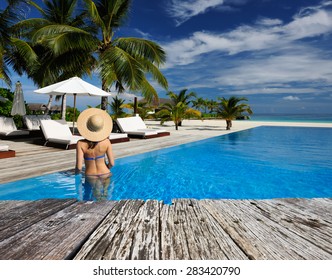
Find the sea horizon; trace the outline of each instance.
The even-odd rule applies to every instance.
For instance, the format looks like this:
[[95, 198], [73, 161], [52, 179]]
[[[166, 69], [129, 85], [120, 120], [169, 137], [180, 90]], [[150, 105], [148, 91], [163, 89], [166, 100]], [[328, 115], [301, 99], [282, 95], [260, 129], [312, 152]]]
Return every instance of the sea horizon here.
[[328, 113], [322, 114], [292, 114], [272, 113], [268, 114], [264, 113], [260, 114], [254, 114], [250, 116], [250, 120], [248, 121], [259, 121], [280, 122], [308, 122], [327, 123], [332, 123], [332, 114], [326, 114]]

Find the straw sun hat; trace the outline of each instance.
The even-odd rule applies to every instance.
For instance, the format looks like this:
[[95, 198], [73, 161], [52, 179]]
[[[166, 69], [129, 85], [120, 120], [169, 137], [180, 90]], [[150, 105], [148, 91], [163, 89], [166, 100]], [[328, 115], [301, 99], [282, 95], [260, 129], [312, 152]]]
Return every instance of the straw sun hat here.
[[86, 139], [90, 141], [97, 142], [108, 138], [112, 130], [113, 124], [112, 118], [110, 116], [106, 111], [100, 109], [94, 108], [90, 108], [83, 111], [79, 116], [77, 120], [77, 127], [80, 134]]

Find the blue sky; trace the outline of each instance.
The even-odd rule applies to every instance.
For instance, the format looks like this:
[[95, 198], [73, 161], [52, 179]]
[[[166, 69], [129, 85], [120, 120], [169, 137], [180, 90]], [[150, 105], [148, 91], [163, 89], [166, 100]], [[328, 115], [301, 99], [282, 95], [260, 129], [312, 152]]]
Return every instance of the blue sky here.
[[[147, 38], [160, 44], [167, 53], [167, 61], [161, 70], [169, 82], [169, 90], [176, 92], [186, 88], [197, 93], [199, 97], [217, 100], [218, 97], [228, 97], [232, 95], [247, 97], [254, 113], [332, 113], [332, 1], [281, 0], [134, 0], [127, 24], [115, 33], [115, 36], [131, 36]], [[33, 93], [35, 86], [23, 77], [17, 77], [13, 73], [12, 78], [14, 84], [16, 80], [21, 80], [26, 101], [47, 103], [47, 97]], [[94, 106], [99, 103], [99, 98], [82, 98], [78, 103], [78, 108], [84, 109], [87, 103]], [[160, 97], [165, 97], [165, 91], [154, 83]], [[99, 87], [98, 78], [83, 78]], [[71, 105], [72, 100], [69, 96], [67, 104]]]

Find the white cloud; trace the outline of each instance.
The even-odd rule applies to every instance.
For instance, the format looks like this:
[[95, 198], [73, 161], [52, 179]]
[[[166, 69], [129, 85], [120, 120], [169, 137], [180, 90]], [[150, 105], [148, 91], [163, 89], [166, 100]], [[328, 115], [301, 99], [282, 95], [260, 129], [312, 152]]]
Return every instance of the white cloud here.
[[292, 101], [298, 101], [301, 99], [299, 97], [295, 96], [286, 96], [288, 97], [284, 97], [283, 100]]
[[134, 31], [135, 29], [135, 33], [136, 31], [138, 35], [139, 33], [139, 37], [140, 36], [146, 39], [151, 39], [152, 36], [148, 33], [144, 32], [139, 29], [135, 28]]
[[212, 9], [223, 11], [235, 11], [237, 6], [243, 5], [250, 0], [169, 0], [167, 7], [167, 11], [170, 16], [173, 17], [176, 23], [176, 26], [179, 26], [185, 22], [198, 15], [203, 14], [207, 12]]
[[272, 26], [281, 25], [283, 23], [282, 20], [278, 19], [262, 18], [257, 21], [257, 22], [259, 25]]
[[289, 24], [284, 26], [284, 31], [285, 36], [289, 37], [289, 40], [293, 40], [312, 37], [332, 32], [332, 13], [328, 11], [320, 10], [321, 11], [316, 11], [312, 14], [308, 14], [303, 17], [297, 17]]
[[183, 65], [193, 63], [198, 60], [200, 55], [215, 51], [232, 55], [247, 51], [253, 51], [266, 50], [275, 51], [279, 48], [296, 44], [298, 40], [332, 33], [332, 12], [321, 10], [314, 10], [313, 14], [307, 14], [303, 17], [298, 16], [290, 23], [283, 25], [276, 19], [268, 19], [260, 20], [258, 25], [249, 26], [243, 25], [226, 33], [217, 34], [205, 31], [194, 32], [190, 37], [168, 43], [163, 44], [168, 54], [168, 66], [179, 65]]
[[224, 0], [171, 0], [168, 6], [168, 12], [171, 16], [175, 18], [176, 24], [178, 26], [190, 19], [190, 18], [206, 12], [208, 10], [224, 4]]
[[[167, 53], [167, 62], [164, 71], [171, 69], [172, 76], [169, 80], [170, 86], [174, 85], [201, 88], [218, 88], [222, 91], [225, 87], [229, 91], [245, 94], [258, 94], [262, 93], [271, 94], [283, 93], [291, 96], [301, 93], [326, 93], [326, 86], [332, 85], [332, 62], [329, 49], [325, 49], [313, 43], [315, 38], [323, 35], [328, 39], [332, 32], [332, 12], [325, 9], [328, 5], [321, 6], [303, 10], [289, 22], [284, 23], [278, 19], [262, 18], [252, 25], [243, 25], [227, 32], [215, 33], [204, 31], [199, 31], [186, 38], [162, 44]], [[332, 0], [325, 3], [332, 3]]]

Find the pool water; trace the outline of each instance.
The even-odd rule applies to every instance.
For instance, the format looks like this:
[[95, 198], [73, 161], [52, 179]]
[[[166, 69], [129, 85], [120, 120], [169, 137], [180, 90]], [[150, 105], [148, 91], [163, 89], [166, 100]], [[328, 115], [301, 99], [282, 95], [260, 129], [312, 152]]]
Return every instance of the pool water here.
[[[277, 127], [259, 127], [195, 142], [124, 158], [116, 159], [116, 164], [112, 171], [113, 175], [109, 189], [104, 194], [106, 199], [118, 200], [123, 199], [158, 199], [170, 204], [173, 198], [183, 198], [244, 199], [332, 197], [332, 129], [325, 128]], [[44, 198], [73, 198], [84, 199], [84, 179], [69, 171], [56, 173], [0, 185], [0, 199], [15, 199], [32, 200]]]

